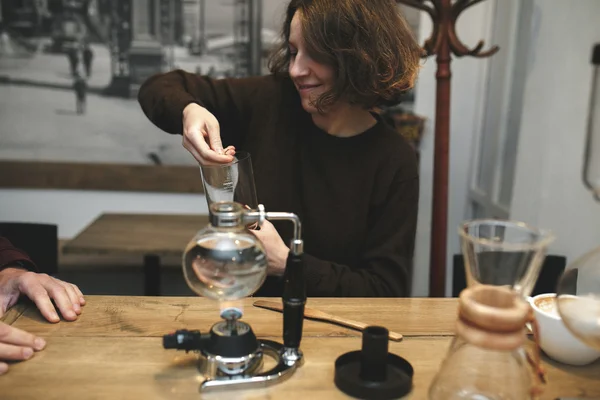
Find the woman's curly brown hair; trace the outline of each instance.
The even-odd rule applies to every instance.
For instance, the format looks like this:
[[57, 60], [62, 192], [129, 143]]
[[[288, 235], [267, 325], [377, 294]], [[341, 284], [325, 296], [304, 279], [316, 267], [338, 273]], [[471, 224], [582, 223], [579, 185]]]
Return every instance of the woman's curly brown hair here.
[[283, 40], [269, 60], [270, 71], [275, 74], [288, 74], [290, 58], [289, 48], [290, 26], [295, 13], [299, 12], [305, 44], [310, 55], [314, 60], [333, 67], [336, 72], [336, 78], [332, 89], [320, 96], [315, 103], [316, 108], [321, 111], [340, 99], [369, 109], [380, 106], [396, 104], [403, 93], [413, 87], [420, 65], [420, 58], [423, 52], [417, 42], [394, 0], [292, 0], [287, 8], [282, 35]]

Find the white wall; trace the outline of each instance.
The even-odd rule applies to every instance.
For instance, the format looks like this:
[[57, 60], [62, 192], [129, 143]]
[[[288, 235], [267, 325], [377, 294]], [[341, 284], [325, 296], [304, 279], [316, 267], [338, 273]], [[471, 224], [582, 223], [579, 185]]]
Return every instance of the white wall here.
[[59, 238], [71, 238], [96, 218], [103, 212], [186, 214], [204, 214], [209, 213], [204, 195], [124, 192], [90, 191], [58, 190], [24, 190], [20, 189], [10, 190], [0, 190], [0, 221], [9, 222], [36, 222], [57, 224]]
[[[465, 219], [467, 195], [472, 148], [476, 133], [481, 129], [483, 104], [486, 92], [486, 81], [489, 59], [478, 59], [470, 57], [454, 58], [451, 63], [452, 78], [451, 85], [450, 170], [448, 214], [447, 277], [446, 285], [448, 293], [451, 286], [451, 270], [452, 255], [460, 252], [457, 230], [459, 223]], [[427, 296], [429, 292], [429, 255], [430, 247], [434, 133], [435, 123], [435, 95], [436, 83], [435, 74], [437, 65], [434, 58], [428, 58], [421, 71], [415, 92], [415, 113], [427, 118], [423, 140], [421, 146], [421, 163], [420, 167], [421, 191], [419, 206], [419, 217], [414, 261], [413, 296]], [[473, 47], [480, 40], [484, 40], [487, 46], [491, 45], [490, 40], [495, 0], [490, 0], [469, 8], [459, 19], [457, 25], [458, 37], [469, 47]], [[420, 44], [429, 37], [431, 32], [431, 19], [426, 13], [422, 13], [419, 38]]]
[[549, 251], [566, 255], [570, 261], [592, 248], [600, 245], [600, 203], [594, 201], [591, 194], [585, 189], [581, 179], [585, 136], [591, 89], [592, 67], [590, 63], [592, 44], [600, 42], [600, 1], [590, 0], [564, 1], [560, 0], [533, 0], [534, 10], [532, 29], [529, 35], [531, 53], [527, 64], [524, 104], [517, 157], [516, 175], [511, 208], [511, 218], [524, 220], [541, 227], [553, 230], [558, 237]]

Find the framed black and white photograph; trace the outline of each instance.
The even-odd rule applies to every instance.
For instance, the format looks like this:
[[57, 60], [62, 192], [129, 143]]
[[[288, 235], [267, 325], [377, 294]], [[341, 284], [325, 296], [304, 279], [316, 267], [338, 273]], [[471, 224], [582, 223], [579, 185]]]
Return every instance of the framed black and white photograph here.
[[[22, 169], [8, 185], [28, 186], [86, 187], [118, 190], [121, 184], [130, 191], [145, 180], [169, 179], [152, 167], [196, 166], [196, 162], [182, 146], [180, 139], [165, 134], [149, 122], [137, 103], [137, 91], [144, 80], [156, 73], [179, 69], [215, 77], [241, 77], [268, 73], [268, 57], [279, 37], [287, 0], [0, 0], [0, 160], [7, 169]], [[175, 168], [176, 173], [196, 174], [197, 170]], [[141, 177], [135, 178], [141, 169], [147, 172]], [[411, 25], [419, 22], [415, 12]], [[153, 189], [143, 185], [138, 190]], [[169, 190], [166, 185], [162, 185], [159, 190]], [[196, 190], [186, 186], [182, 191]]]

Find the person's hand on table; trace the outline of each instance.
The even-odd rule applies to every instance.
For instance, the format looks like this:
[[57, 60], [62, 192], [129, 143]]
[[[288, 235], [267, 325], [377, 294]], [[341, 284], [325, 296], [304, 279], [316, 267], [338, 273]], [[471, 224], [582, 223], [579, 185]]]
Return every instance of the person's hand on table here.
[[235, 147], [231, 146], [224, 149], [221, 140], [219, 123], [215, 116], [205, 108], [195, 103], [191, 103], [184, 108], [183, 115], [183, 145], [194, 157], [201, 165], [222, 164], [232, 162], [235, 154]]
[[37, 337], [29, 333], [1, 322], [0, 323], [0, 376], [8, 371], [8, 364], [4, 361], [22, 361], [30, 359], [33, 355], [35, 351], [41, 351], [46, 345], [44, 339]]
[[82, 312], [81, 307], [86, 303], [82, 293], [76, 285], [54, 278], [46, 274], [41, 274], [28, 271], [18, 268], [5, 268], [0, 273], [0, 317], [12, 306], [16, 303], [21, 294], [25, 295], [34, 302], [44, 317], [49, 321], [55, 323], [60, 321], [57, 311], [52, 303], [53, 300], [64, 319], [70, 321], [76, 320], [78, 316]]
[[289, 248], [285, 244], [277, 231], [271, 222], [264, 220], [261, 225], [259, 230], [250, 230], [261, 242], [266, 252], [268, 263], [268, 274], [282, 276], [284, 273], [289, 252]]

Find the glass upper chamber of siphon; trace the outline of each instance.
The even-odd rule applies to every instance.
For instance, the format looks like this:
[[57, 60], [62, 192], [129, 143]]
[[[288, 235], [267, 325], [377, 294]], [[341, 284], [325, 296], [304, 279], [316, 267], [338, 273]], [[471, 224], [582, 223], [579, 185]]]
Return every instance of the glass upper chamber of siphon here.
[[464, 223], [459, 230], [464, 258], [467, 288], [461, 292], [459, 300], [459, 314], [456, 325], [456, 334], [445, 358], [429, 389], [429, 400], [518, 400], [529, 399], [539, 387], [532, 378], [532, 373], [525, 348], [526, 339], [525, 326], [530, 317], [530, 307], [525, 299], [532, 291], [545, 255], [546, 246], [554, 239], [550, 233], [533, 228], [519, 222], [495, 220], [476, 220]]
[[192, 290], [199, 295], [221, 301], [227, 301], [238, 300], [251, 295], [261, 286], [267, 276], [267, 261], [264, 250], [259, 240], [246, 229], [244, 224], [236, 219], [244, 213], [241, 204], [229, 202], [217, 202], [210, 205], [212, 219], [215, 213], [224, 216], [230, 215], [230, 220], [221, 220], [218, 225], [212, 223], [198, 232], [186, 247], [183, 257], [183, 267], [185, 279]]

